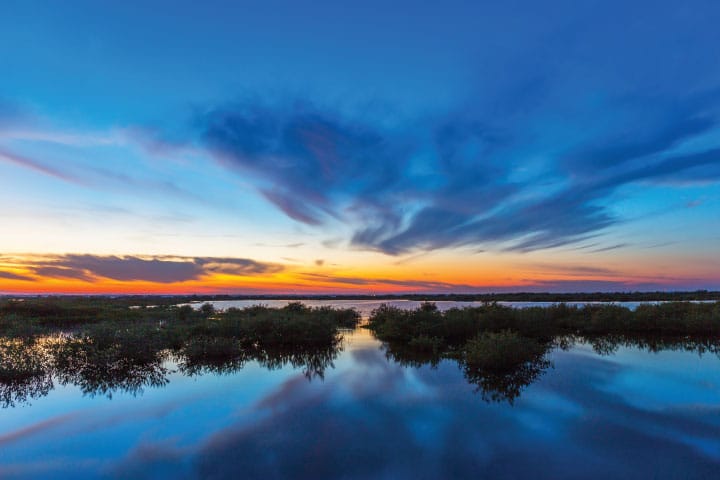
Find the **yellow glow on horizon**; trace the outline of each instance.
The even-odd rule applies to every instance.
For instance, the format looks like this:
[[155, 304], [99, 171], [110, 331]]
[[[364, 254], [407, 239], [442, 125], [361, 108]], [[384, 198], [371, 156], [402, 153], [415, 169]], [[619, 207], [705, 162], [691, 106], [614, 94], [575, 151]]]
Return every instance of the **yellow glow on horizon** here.
[[[280, 266], [280, 270], [248, 275], [209, 272], [190, 280], [168, 283], [143, 280], [124, 281], [97, 276], [88, 278], [62, 278], [40, 275], [37, 265], [52, 265], [53, 254], [0, 255], [0, 293], [17, 294], [205, 294], [217, 293], [238, 294], [318, 294], [322, 293], [351, 294], [415, 293], [424, 292], [466, 292], [484, 288], [499, 290], [537, 287], [554, 282], [586, 281], [670, 284], [674, 281], [711, 279], [714, 271], [712, 265], [703, 267], [691, 258], [685, 258], [682, 265], [673, 265], [674, 278], [664, 278], [655, 256], [609, 265], [600, 261], [580, 263], [581, 259], [566, 255], [538, 254], [492, 254], [466, 255], [456, 252], [444, 252], [409, 260], [363, 252], [347, 256], [341, 265], [336, 259], [318, 263], [314, 261], [269, 264]], [[187, 257], [167, 255], [161, 258], [166, 261], [189, 261]]]

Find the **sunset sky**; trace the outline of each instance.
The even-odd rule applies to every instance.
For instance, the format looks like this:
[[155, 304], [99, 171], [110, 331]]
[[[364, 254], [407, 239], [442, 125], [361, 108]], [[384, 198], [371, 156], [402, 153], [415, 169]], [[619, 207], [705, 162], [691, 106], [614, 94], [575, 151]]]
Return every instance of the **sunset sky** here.
[[416, 1], [108, 2], [3, 0], [0, 11], [0, 293], [346, 293], [720, 289], [720, 1]]

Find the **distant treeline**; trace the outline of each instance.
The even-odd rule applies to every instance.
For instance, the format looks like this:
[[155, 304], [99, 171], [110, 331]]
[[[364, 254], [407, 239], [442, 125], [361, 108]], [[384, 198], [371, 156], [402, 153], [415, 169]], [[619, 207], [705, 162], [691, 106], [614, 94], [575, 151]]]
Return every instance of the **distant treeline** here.
[[134, 306], [151, 305], [170, 305], [182, 303], [240, 300], [288, 300], [292, 301], [311, 300], [407, 300], [437, 302], [442, 301], [471, 302], [552, 302], [556, 303], [569, 302], [643, 302], [666, 301], [720, 301], [720, 291], [697, 290], [693, 291], [618, 292], [553, 293], [549, 292], [536, 293], [530, 292], [466, 294], [393, 294], [371, 295], [297, 295], [284, 294], [262, 295], [91, 295], [54, 295], [0, 296], [0, 300], [15, 298], [40, 298], [95, 299], [99, 302], [109, 299], [116, 305]]

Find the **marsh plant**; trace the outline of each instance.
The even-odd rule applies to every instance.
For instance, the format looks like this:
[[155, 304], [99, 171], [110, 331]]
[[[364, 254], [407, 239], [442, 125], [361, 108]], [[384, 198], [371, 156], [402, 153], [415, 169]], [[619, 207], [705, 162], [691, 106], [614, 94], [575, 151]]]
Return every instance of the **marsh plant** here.
[[46, 395], [54, 386], [54, 381], [62, 385], [77, 385], [85, 394], [110, 396], [117, 391], [138, 395], [146, 388], [165, 385], [171, 372], [176, 370], [187, 375], [235, 372], [251, 361], [271, 370], [289, 365], [302, 370], [308, 379], [323, 377], [341, 349], [342, 331], [357, 326], [359, 316], [356, 311], [327, 308], [311, 308], [294, 302], [283, 308], [252, 307], [218, 312], [209, 303], [193, 309], [190, 305], [133, 308], [115, 304], [110, 298], [101, 303], [95, 298], [71, 301], [51, 298], [7, 302], [0, 305], [0, 401], [5, 408]]
[[456, 361], [468, 379], [487, 401], [514, 401], [526, 386], [537, 380], [551, 364], [548, 355], [557, 348], [567, 349], [577, 342], [588, 342], [598, 354], [613, 354], [620, 346], [632, 346], [650, 351], [681, 350], [720, 355], [720, 302], [712, 303], [675, 302], [640, 306], [634, 311], [614, 304], [577, 306], [558, 305], [517, 309], [490, 302], [478, 307], [455, 308], [442, 312], [433, 303], [425, 303], [415, 310], [406, 310], [384, 305], [372, 312], [367, 325], [384, 344], [387, 357], [408, 366], [436, 365], [443, 360]]
[[[149, 298], [135, 306], [127, 297], [47, 297], [0, 301], [0, 403], [7, 408], [48, 394], [56, 385], [76, 385], [87, 395], [112, 396], [114, 392], [142, 393], [145, 388], [165, 385], [171, 372], [191, 375], [236, 373], [251, 361], [270, 370], [291, 366], [302, 371], [308, 379], [322, 378], [341, 350], [343, 332], [357, 327], [361, 317], [354, 309], [312, 308], [296, 301], [280, 309], [261, 306], [217, 311], [211, 304], [175, 306], [166, 299]], [[513, 401], [551, 366], [550, 353], [558, 348], [568, 348], [578, 341], [590, 344], [599, 354], [610, 355], [623, 345], [654, 351], [673, 349], [720, 355], [720, 303], [678, 303], [642, 305], [633, 311], [617, 305], [555, 306], [515, 309], [493, 303], [441, 312], [434, 303], [424, 303], [416, 310], [404, 310], [385, 305], [373, 311], [366, 325], [383, 344], [388, 359], [410, 366], [437, 365], [443, 361], [453, 361], [487, 401]]]

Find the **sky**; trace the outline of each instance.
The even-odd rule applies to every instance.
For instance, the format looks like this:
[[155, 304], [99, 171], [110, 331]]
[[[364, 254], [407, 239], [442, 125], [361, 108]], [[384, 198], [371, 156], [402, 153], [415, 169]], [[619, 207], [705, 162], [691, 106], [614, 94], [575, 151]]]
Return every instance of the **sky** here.
[[348, 293], [683, 290], [720, 289], [720, 46], [720, 5], [716, 0], [662, 1], [374, 1], [128, 1], [124, 2], [4, 0], [0, 6], [0, 293]]

